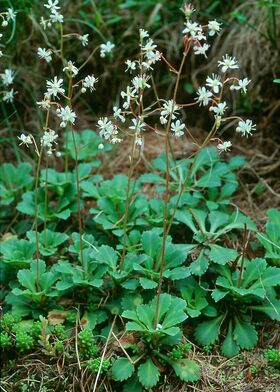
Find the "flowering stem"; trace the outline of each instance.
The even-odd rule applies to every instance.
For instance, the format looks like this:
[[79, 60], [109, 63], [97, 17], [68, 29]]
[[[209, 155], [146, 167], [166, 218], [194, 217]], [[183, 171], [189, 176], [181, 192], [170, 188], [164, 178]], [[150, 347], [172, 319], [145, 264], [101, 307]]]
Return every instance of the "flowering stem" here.
[[157, 292], [157, 299], [155, 315], [154, 324], [154, 328], [156, 328], [158, 321], [159, 314], [160, 296], [162, 288], [163, 278], [163, 274], [165, 262], [164, 263], [166, 242], [167, 234], [167, 218], [168, 212], [169, 190], [169, 132], [171, 124], [174, 107], [176, 101], [177, 93], [179, 85], [180, 78], [185, 61], [188, 51], [185, 47], [185, 49], [179, 70], [177, 74], [173, 97], [173, 109], [170, 115], [168, 123], [166, 127], [165, 134], [165, 151], [166, 173], [165, 185], [164, 208], [163, 231], [163, 237], [161, 253], [161, 263], [160, 267], [159, 280]]
[[[72, 123], [71, 125], [71, 131], [74, 149], [75, 155], [75, 172], [76, 178], [77, 196], [78, 218], [79, 229], [80, 245], [80, 253], [81, 263], [83, 271], [83, 273], [85, 273], [84, 266], [83, 243], [83, 223], [81, 207], [81, 195], [79, 181], [78, 160], [78, 151], [74, 132]], [[69, 79], [69, 105], [70, 109], [72, 109], [72, 105], [73, 85], [73, 78], [70, 74]]]
[[47, 212], [48, 194], [48, 161], [48, 157], [46, 157], [46, 169], [45, 167], [46, 172], [45, 177], [45, 192], [44, 209], [44, 213], [45, 217], [44, 222], [44, 244], [46, 249], [47, 243], [46, 230]]
[[39, 246], [38, 225], [38, 191], [39, 179], [40, 169], [43, 151], [43, 147], [41, 147], [41, 149], [39, 153], [36, 172], [35, 180], [34, 199], [34, 204], [35, 212], [34, 210], [35, 216], [34, 220], [35, 226], [35, 232], [36, 252], [36, 287], [38, 292], [40, 291], [40, 287], [39, 260], [40, 255], [39, 250]]
[[128, 181], [126, 192], [126, 200], [125, 211], [124, 220], [123, 231], [124, 229], [123, 243], [122, 258], [119, 267], [121, 272], [122, 266], [123, 260], [125, 256], [126, 250], [127, 230], [127, 226], [128, 218], [130, 203], [130, 194], [129, 196], [131, 181], [134, 167], [133, 163], [133, 159], [135, 150], [135, 145], [136, 133], [133, 139], [131, 153], [130, 158], [129, 156], [130, 162]]

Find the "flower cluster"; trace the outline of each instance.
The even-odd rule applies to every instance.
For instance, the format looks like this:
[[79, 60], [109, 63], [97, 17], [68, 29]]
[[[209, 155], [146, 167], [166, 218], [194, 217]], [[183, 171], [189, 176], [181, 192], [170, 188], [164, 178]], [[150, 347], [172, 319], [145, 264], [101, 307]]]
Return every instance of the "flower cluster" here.
[[59, 4], [59, 0], [48, 0], [48, 2], [44, 4], [44, 7], [48, 9], [49, 11], [49, 15], [48, 19], [46, 19], [43, 17], [41, 17], [40, 22], [40, 23], [44, 29], [45, 29], [52, 26], [52, 24], [57, 23], [62, 23], [64, 22], [64, 18], [62, 14], [59, 12], [60, 8]]
[[16, 17], [16, 12], [12, 9], [14, 8], [8, 8], [7, 11], [3, 12], [0, 13], [0, 17], [2, 20], [1, 26], [3, 27], [7, 27], [10, 21], [15, 21]]
[[[11, 86], [12, 86], [14, 79], [14, 73], [10, 68], [6, 68], [3, 73], [0, 73], [0, 79], [1, 81], [3, 86], [3, 90], [1, 90], [1, 94], [3, 94], [2, 100], [8, 103], [12, 103], [14, 100], [14, 96], [16, 92], [14, 90]], [[8, 26], [9, 22], [14, 22], [16, 18], [16, 12], [12, 9], [14, 8], [9, 8], [5, 11], [0, 13], [0, 17], [2, 20], [1, 26], [4, 27]], [[3, 55], [3, 53], [1, 49], [0, 52], [0, 59]], [[3, 34], [1, 32], [0, 36], [0, 40], [3, 38]], [[1, 48], [5, 46], [0, 42], [0, 46]]]
[[5, 68], [4, 73], [0, 74], [1, 79], [4, 89], [4, 91], [2, 91], [3, 97], [3, 101], [6, 102], [12, 103], [14, 100], [14, 95], [15, 93], [13, 88], [11, 88], [12, 83], [13, 85], [14, 77], [14, 72], [10, 69], [6, 69]]
[[147, 31], [141, 29], [139, 30], [140, 40], [140, 58], [136, 60], [128, 60], [125, 62], [126, 66], [126, 72], [135, 73], [136, 75], [132, 77], [131, 82], [126, 88], [125, 90], [121, 91], [122, 109], [114, 105], [113, 111], [114, 123], [107, 118], [103, 118], [98, 121], [98, 125], [100, 136], [112, 143], [120, 142], [122, 140], [118, 137], [118, 133], [121, 128], [118, 122], [125, 123], [129, 114], [132, 116], [131, 122], [127, 129], [133, 133], [135, 145], [142, 146], [143, 142], [142, 132], [146, 129], [146, 124], [144, 120], [145, 114], [143, 113], [142, 106], [144, 92], [151, 87], [149, 71], [153, 69], [153, 65], [161, 59], [161, 55], [157, 49], [157, 46], [150, 37]]
[[106, 55], [111, 54], [115, 46], [114, 44], [109, 41], [107, 42], [105, 43], [107, 44], [101, 44], [100, 47], [100, 57], [104, 58]]

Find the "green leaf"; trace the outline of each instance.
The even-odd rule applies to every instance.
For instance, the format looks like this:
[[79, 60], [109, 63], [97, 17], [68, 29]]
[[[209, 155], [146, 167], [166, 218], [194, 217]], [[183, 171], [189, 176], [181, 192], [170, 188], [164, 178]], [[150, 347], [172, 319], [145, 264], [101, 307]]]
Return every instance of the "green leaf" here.
[[194, 361], [189, 359], [182, 359], [178, 361], [172, 361], [171, 364], [176, 374], [182, 381], [191, 382], [197, 381], [201, 378], [201, 374], [199, 365]]
[[114, 363], [111, 370], [113, 379], [117, 381], [123, 381], [128, 379], [133, 373], [135, 369], [134, 365], [127, 359], [127, 358], [123, 357], [122, 358], [118, 358]]
[[210, 253], [209, 251], [208, 256], [212, 262], [222, 265], [226, 265], [229, 261], [233, 261], [237, 258], [238, 254], [238, 252], [234, 249], [225, 248], [225, 247], [219, 245], [213, 244], [214, 245], [210, 245]]
[[203, 252], [201, 252], [195, 261], [192, 262], [190, 266], [190, 269], [193, 275], [201, 276], [207, 271], [209, 264], [209, 263], [208, 259], [204, 256]]
[[[180, 298], [176, 297], [172, 297], [171, 302], [170, 308], [166, 314], [164, 319], [162, 323], [163, 328], [166, 329], [179, 324], [181, 323], [188, 317], [184, 310], [186, 309], [186, 301]], [[163, 308], [162, 313], [164, 310]]]
[[142, 238], [142, 246], [145, 253], [150, 256], [154, 259], [159, 255], [162, 241], [163, 240], [159, 237], [158, 230], [151, 230], [143, 233]]
[[195, 333], [195, 337], [200, 344], [204, 346], [212, 344], [217, 340], [220, 332], [221, 323], [223, 318], [223, 315], [220, 316], [213, 319], [199, 324], [196, 328]]
[[139, 281], [141, 285], [144, 289], [153, 289], [158, 286], [157, 282], [154, 281], [143, 277], [139, 278]]
[[103, 263], [109, 266], [111, 269], [115, 270], [117, 265], [118, 257], [118, 255], [116, 251], [111, 247], [106, 245], [102, 245], [99, 249], [91, 251], [93, 256], [98, 262]]
[[153, 387], [158, 383], [160, 374], [159, 369], [154, 364], [151, 359], [148, 359], [147, 361], [139, 366], [138, 373], [138, 377], [141, 384], [146, 388], [151, 388]]
[[124, 384], [123, 388], [123, 392], [142, 392], [143, 390], [141, 385], [138, 380], [137, 376], [135, 374], [129, 381]]
[[258, 338], [257, 333], [253, 325], [248, 321], [242, 321], [235, 317], [235, 327], [233, 335], [234, 335], [234, 339], [239, 346], [244, 349], [249, 349], [255, 346], [257, 342]]
[[[171, 306], [171, 304], [172, 298], [170, 294], [167, 294], [165, 293], [160, 295], [159, 305], [158, 312], [158, 321], [161, 322], [162, 318], [169, 310]], [[157, 303], [157, 296], [155, 296], [151, 303], [151, 306], [152, 310], [154, 313], [155, 315]]]
[[229, 323], [227, 335], [221, 346], [221, 350], [224, 355], [228, 357], [232, 357], [238, 354], [240, 350], [239, 346], [236, 343], [233, 337], [233, 333], [232, 322], [230, 319]]
[[153, 329], [153, 325], [154, 313], [150, 306], [146, 304], [147, 305], [141, 305], [137, 306], [136, 311], [139, 321], [141, 321], [147, 328], [151, 330]]

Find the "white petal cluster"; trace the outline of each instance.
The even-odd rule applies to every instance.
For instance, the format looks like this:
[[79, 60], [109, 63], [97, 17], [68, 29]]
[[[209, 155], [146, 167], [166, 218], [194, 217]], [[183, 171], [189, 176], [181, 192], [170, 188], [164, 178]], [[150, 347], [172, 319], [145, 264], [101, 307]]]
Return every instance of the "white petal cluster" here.
[[208, 26], [209, 33], [208, 31], [209, 36], [214, 36], [215, 34], [220, 32], [221, 28], [221, 23], [219, 23], [215, 20], [211, 21], [209, 21]]
[[217, 145], [217, 149], [219, 153], [230, 151], [231, 146], [232, 148], [232, 143], [230, 141], [226, 141], [222, 143], [220, 143]]
[[114, 106], [113, 109], [113, 115], [115, 119], [119, 119], [123, 124], [125, 122], [125, 118], [123, 114], [122, 113], [121, 109], [116, 106]]
[[14, 100], [14, 96], [15, 92], [13, 88], [9, 87], [13, 84], [14, 78], [14, 72], [10, 69], [6, 69], [5, 68], [4, 73], [0, 74], [1, 80], [4, 87], [7, 87], [11, 89], [2, 91], [3, 97], [3, 101], [8, 103], [12, 103]]
[[2, 21], [1, 26], [4, 27], [8, 26], [9, 22], [11, 21], [15, 21], [17, 12], [14, 11], [13, 8], [7, 8], [7, 11], [3, 12], [1, 12]]
[[69, 123], [73, 124], [75, 123], [76, 115], [74, 111], [68, 106], [65, 106], [67, 107], [57, 109], [57, 111], [56, 112], [58, 117], [61, 118], [62, 122], [61, 120], [60, 126], [63, 128], [65, 128], [68, 122]]
[[117, 127], [112, 123], [113, 122], [106, 117], [105, 118], [101, 118], [98, 122], [97, 125], [99, 129], [99, 133], [100, 137], [104, 138], [104, 139], [109, 141], [114, 144], [117, 143], [118, 143], [122, 140], [117, 137], [118, 133]]
[[29, 147], [30, 144], [33, 144], [33, 142], [30, 136], [31, 135], [27, 135], [27, 136], [23, 134], [22, 134], [17, 138], [21, 141], [20, 142], [19, 146], [24, 145], [27, 147]]
[[222, 66], [221, 70], [224, 74], [228, 69], [235, 69], [239, 68], [238, 63], [235, 58], [236, 57], [231, 57], [226, 54], [222, 59], [221, 61], [218, 61], [218, 65], [219, 67]]
[[3, 93], [3, 101], [8, 103], [12, 103], [14, 100], [14, 93], [15, 95], [14, 89], [10, 89], [12, 90], [6, 91]]
[[42, 147], [47, 147], [48, 149], [48, 155], [51, 155], [53, 146], [53, 144], [56, 144], [56, 140], [58, 137], [54, 130], [47, 130], [49, 131], [45, 131], [41, 139], [41, 143]]
[[209, 109], [209, 110], [214, 112], [214, 115], [216, 119], [221, 119], [225, 112], [227, 108], [226, 103], [227, 102], [221, 102], [223, 103], [219, 103], [215, 106], [211, 106]]
[[101, 44], [100, 47], [100, 57], [104, 58], [106, 55], [111, 54], [113, 50], [115, 47], [115, 45], [109, 41], [107, 41], [106, 44]]
[[64, 88], [62, 87], [63, 83], [63, 79], [58, 79], [56, 75], [53, 80], [49, 81], [47, 81], [47, 96], [50, 97], [53, 95], [55, 97], [57, 97], [58, 94], [64, 94], [65, 92]]
[[233, 90], [242, 90], [242, 92], [246, 94], [247, 92], [247, 87], [251, 81], [247, 78], [242, 79], [238, 80], [238, 84], [236, 85], [231, 85], [230, 89]]
[[249, 137], [247, 136], [252, 135], [252, 131], [255, 131], [256, 129], [256, 125], [253, 125], [252, 120], [247, 119], [246, 121], [240, 120], [242, 121], [239, 121], [237, 129], [236, 127], [236, 132], [241, 133], [243, 137], [244, 136]]
[[217, 94], [218, 94], [220, 90], [220, 87], [222, 87], [222, 85], [220, 77], [218, 75], [212, 74], [212, 77], [208, 76], [206, 80], [206, 86], [210, 87], [216, 95]]
[[206, 106], [208, 105], [213, 94], [203, 86], [198, 89], [197, 94], [198, 96], [194, 99], [197, 100], [199, 102], [199, 106], [204, 105], [202, 106]]
[[14, 74], [12, 70], [10, 69], [5, 69], [3, 74], [0, 74], [2, 81], [2, 82], [4, 86], [8, 86], [12, 84], [14, 79]]
[[76, 76], [77, 75], [79, 70], [78, 69], [71, 60], [69, 62], [68, 60], [67, 66], [63, 68], [63, 72], [64, 72], [68, 71], [72, 76]]
[[84, 93], [89, 89], [91, 93], [92, 92], [95, 90], [95, 85], [98, 81], [98, 78], [95, 78], [94, 75], [90, 75], [86, 76], [82, 83], [82, 90], [81, 88], [82, 93]]
[[166, 101], [163, 105], [162, 112], [161, 110], [160, 116], [160, 120], [161, 124], [165, 124], [168, 122], [168, 118], [171, 116], [172, 119], [175, 119], [177, 114], [178, 114], [179, 107], [174, 103], [173, 99]]
[[204, 55], [206, 59], [207, 57], [206, 52], [210, 47], [210, 45], [205, 43], [202, 45], [196, 45], [193, 47], [195, 55]]
[[126, 91], [122, 91], [121, 93], [121, 97], [125, 100], [123, 104], [123, 108], [125, 109], [129, 109], [131, 101], [131, 99], [135, 97], [135, 90], [134, 90], [130, 87], [128, 85]]
[[57, 10], [60, 10], [59, 1], [57, 0], [48, 0], [48, 2], [44, 4], [44, 7], [48, 9], [50, 13], [49, 16], [49, 18], [47, 20], [42, 17], [41, 16], [40, 23], [45, 30], [47, 27], [51, 27], [53, 23], [62, 23], [64, 22], [64, 18], [63, 15]]
[[127, 69], [124, 71], [127, 72], [127, 71], [131, 72], [136, 70], [137, 63], [136, 61], [126, 60], [125, 64], [127, 65]]
[[180, 122], [180, 120], [176, 120], [176, 121], [171, 123], [171, 131], [174, 132], [174, 136], [176, 137], [180, 137], [184, 135], [185, 124]]
[[51, 62], [52, 58], [52, 53], [50, 49], [47, 49], [39, 47], [37, 51], [38, 57], [43, 60], [44, 60], [48, 63]]
[[79, 35], [78, 38], [84, 47], [88, 45], [88, 42], [89, 34], [85, 34], [83, 35]]

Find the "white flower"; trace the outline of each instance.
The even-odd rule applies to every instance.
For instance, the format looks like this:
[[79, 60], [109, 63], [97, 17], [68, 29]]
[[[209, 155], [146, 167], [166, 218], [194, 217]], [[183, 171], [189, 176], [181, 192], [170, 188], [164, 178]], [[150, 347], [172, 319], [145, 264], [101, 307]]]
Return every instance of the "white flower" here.
[[52, 144], [55, 143], [56, 145], [56, 141], [55, 141], [58, 137], [54, 130], [48, 130], [50, 131], [45, 131], [42, 138], [41, 139], [41, 145], [44, 147], [52, 148]]
[[89, 87], [91, 93], [92, 92], [95, 90], [95, 85], [98, 81], [98, 78], [95, 78], [94, 75], [89, 75], [83, 80], [82, 85], [82, 92], [85, 92]]
[[52, 53], [50, 49], [41, 48], [39, 47], [37, 51], [37, 53], [39, 57], [39, 58], [45, 60], [48, 64], [52, 59]]
[[16, 13], [12, 8], [8, 8], [7, 11], [6, 16], [8, 23], [10, 20], [14, 21], [16, 17]]
[[54, 81], [47, 81], [47, 92], [49, 96], [53, 95], [55, 97], [59, 94], [64, 94], [65, 92], [64, 88], [61, 87], [61, 86], [63, 83], [63, 79], [58, 79], [56, 75], [53, 80]]
[[128, 109], [130, 105], [131, 98], [134, 98], [135, 94], [134, 90], [131, 90], [131, 89], [128, 85], [126, 91], [127, 92], [123, 91], [121, 92], [121, 96], [123, 99], [126, 98], [126, 101], [123, 103], [123, 107], [126, 109]]
[[98, 122], [97, 125], [100, 130], [99, 132], [100, 136], [106, 138], [104, 139], [109, 139], [112, 134], [114, 134], [114, 133], [116, 129], [112, 122], [106, 117], [105, 118], [101, 118]]
[[75, 123], [76, 115], [74, 111], [68, 106], [67, 106], [64, 108], [57, 109], [57, 114], [60, 119], [61, 117], [62, 122], [60, 123], [60, 127], [65, 128], [67, 123], [69, 122], [72, 124], [74, 124]]
[[14, 89], [9, 90], [11, 91], [5, 91], [3, 95], [3, 101], [5, 102], [12, 103], [14, 100]]
[[217, 148], [219, 153], [230, 151], [231, 146], [232, 148], [232, 143], [230, 141], [226, 141], [222, 143], [219, 143], [217, 146]]
[[[163, 109], [160, 114], [161, 114], [161, 117], [165, 118], [163, 117], [170, 116], [172, 113], [172, 119], [175, 119], [177, 113], [179, 109], [179, 107], [175, 104], [174, 103], [173, 99], [171, 99], [164, 103], [163, 108]], [[161, 123], [163, 124], [162, 121]]]
[[242, 120], [243, 121], [239, 121], [238, 126], [236, 129], [237, 132], [242, 134], [242, 136], [247, 136], [252, 135], [252, 131], [255, 131], [257, 126], [252, 124], [252, 120], [248, 120], [247, 118], [246, 122]]
[[41, 101], [37, 102], [37, 105], [41, 108], [47, 110], [49, 110], [51, 106], [50, 101], [48, 97], [45, 97], [43, 101]]
[[221, 24], [219, 23], [215, 20], [211, 21], [209, 21], [208, 26], [209, 32], [209, 36], [214, 36], [215, 34], [220, 32], [221, 28]]
[[209, 91], [204, 87], [200, 87], [197, 92], [198, 97], [194, 99], [198, 101], [200, 106], [203, 105], [203, 106], [207, 106], [209, 102], [211, 97], [212, 97], [212, 93]]
[[109, 41], [105, 44], [101, 44], [100, 47], [100, 57], [104, 58], [106, 54], [110, 54], [115, 46], [114, 44]]
[[148, 38], [149, 37], [149, 33], [143, 29], [140, 29], [139, 31], [140, 39], [143, 40], [144, 38]]
[[231, 57], [226, 54], [223, 58], [222, 61], [218, 61], [218, 66], [222, 66], [222, 72], [224, 73], [229, 69], [235, 69], [239, 68], [238, 64], [235, 58], [236, 57]]
[[165, 125], [168, 121], [166, 117], [162, 116], [160, 116], [160, 123], [163, 125]]
[[57, 11], [52, 11], [52, 14], [50, 16], [51, 21], [54, 23], [59, 22], [59, 23], [63, 23], [64, 19], [63, 15], [58, 13]]
[[196, 36], [198, 32], [202, 32], [202, 26], [195, 22], [187, 21], [188, 22], [184, 23], [186, 27], [185, 28], [182, 32], [184, 34], [188, 33], [192, 36]]
[[211, 106], [209, 109], [209, 110], [214, 112], [215, 113], [215, 117], [219, 117], [219, 118], [223, 115], [227, 108], [226, 103], [227, 102], [223, 102], [218, 104], [216, 105], [218, 106]]
[[45, 30], [47, 26], [47, 21], [43, 18], [45, 17], [41, 17], [40, 19], [40, 23], [42, 26], [44, 30]]
[[127, 70], [126, 68], [125, 72], [129, 71], [133, 71], [136, 70], [136, 63], [137, 65], [136, 61], [127, 60], [125, 63], [127, 66]]
[[5, 69], [4, 73], [2, 74], [1, 75], [2, 82], [4, 86], [7, 86], [12, 84], [13, 83], [14, 75], [12, 70], [10, 69]]
[[104, 148], [103, 142], [102, 144], [101, 142], [98, 146], [99, 151], [100, 150], [103, 150]]
[[135, 141], [135, 145], [140, 146], [140, 147], [143, 146], [143, 138], [138, 136], [136, 136]]
[[89, 34], [84, 34], [86, 35], [80, 35], [78, 38], [81, 42], [83, 46], [87, 46], [88, 44], [88, 40]]
[[184, 135], [183, 129], [185, 129], [185, 124], [180, 122], [180, 120], [176, 120], [176, 122], [172, 122], [171, 125], [171, 131], [173, 131], [175, 136], [176, 137], [180, 137], [180, 136]]
[[129, 129], [134, 130], [138, 133], [143, 130], [144, 130], [145, 126], [145, 124], [142, 119], [143, 118], [139, 117], [137, 118], [133, 118], [132, 121], [133, 125], [130, 126]]
[[20, 134], [22, 135], [18, 136], [18, 139], [22, 142], [18, 145], [21, 146], [23, 144], [28, 147], [29, 147], [29, 144], [33, 144], [33, 142], [30, 136], [30, 135], [25, 136], [24, 134]]
[[216, 94], [220, 93], [219, 92], [219, 90], [222, 85], [221, 80], [220, 82], [220, 77], [218, 75], [212, 74], [212, 78], [208, 76], [206, 80], [206, 86], [212, 88], [213, 92]]
[[61, 8], [58, 6], [59, 2], [58, 0], [48, 0], [48, 1], [45, 5], [44, 3], [44, 7], [48, 8], [52, 12], [57, 10]]
[[206, 43], [201, 46], [202, 45], [195, 45], [194, 47], [194, 51], [195, 55], [199, 55], [201, 54], [205, 56], [207, 59], [206, 52], [209, 49], [210, 45], [206, 44]]
[[158, 51], [152, 51], [154, 52], [150, 52], [148, 58], [148, 64], [154, 64], [161, 59], [161, 53]]
[[145, 45], [143, 46], [141, 46], [142, 51], [143, 51], [145, 56], [146, 56], [147, 59], [149, 59], [153, 52], [156, 48], [157, 46], [152, 39], [149, 39]]
[[245, 93], [247, 92], [247, 88], [248, 84], [252, 81], [247, 79], [249, 78], [245, 78], [243, 79], [242, 79], [238, 81], [238, 85], [233, 85], [229, 88], [232, 90], [240, 90], [240, 89]]
[[67, 66], [63, 68], [63, 72], [68, 71], [74, 76], [76, 76], [78, 73], [78, 69], [71, 60], [69, 62], [68, 60]]
[[122, 113], [121, 109], [115, 106], [114, 105], [113, 110], [114, 114], [113, 115], [115, 119], [120, 119], [120, 121], [124, 123], [125, 121], [125, 117], [120, 113]]
[[141, 76], [138, 75], [133, 78], [132, 83], [136, 91], [138, 91], [138, 90], [151, 87], [147, 82], [149, 78], [145, 75]]
[[4, 27], [8, 26], [8, 21], [4, 19], [2, 22], [1, 26]]

